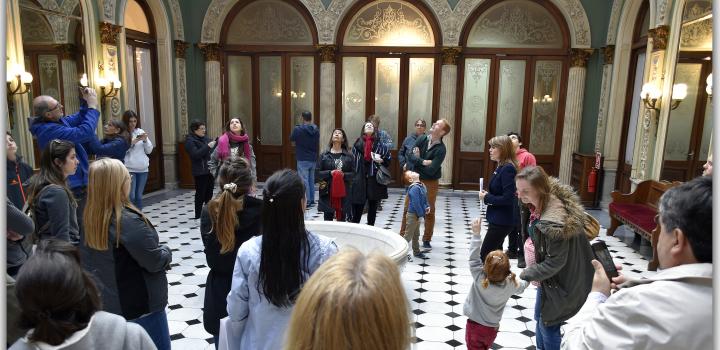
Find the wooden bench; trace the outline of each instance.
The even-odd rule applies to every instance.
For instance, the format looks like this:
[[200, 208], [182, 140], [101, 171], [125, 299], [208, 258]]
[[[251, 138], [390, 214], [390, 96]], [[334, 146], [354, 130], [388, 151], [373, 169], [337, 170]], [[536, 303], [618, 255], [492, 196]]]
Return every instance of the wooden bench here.
[[682, 183], [680, 182], [660, 182], [652, 180], [649, 180], [639, 183], [635, 191], [626, 195], [615, 190], [611, 193], [612, 201], [609, 205], [609, 213], [611, 220], [611, 225], [607, 232], [608, 236], [612, 236], [617, 228], [622, 225], [626, 225], [635, 232], [652, 243], [653, 250], [653, 258], [648, 265], [648, 270], [653, 271], [657, 269], [658, 263], [657, 250], [656, 246], [660, 229], [654, 220], [658, 210], [657, 206], [660, 198], [666, 190]]

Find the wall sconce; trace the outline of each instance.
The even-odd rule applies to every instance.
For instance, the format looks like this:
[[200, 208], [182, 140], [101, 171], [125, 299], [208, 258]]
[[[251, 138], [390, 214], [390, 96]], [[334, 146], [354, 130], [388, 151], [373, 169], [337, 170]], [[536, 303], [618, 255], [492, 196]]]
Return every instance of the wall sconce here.
[[301, 98], [301, 99], [305, 97], [306, 95], [307, 94], [303, 91], [298, 92], [292, 91], [290, 93], [292, 98], [294, 99]]
[[14, 106], [13, 95], [22, 95], [28, 93], [31, 89], [31, 84], [33, 80], [32, 74], [21, 69], [19, 65], [15, 64], [8, 72], [6, 82], [7, 80], [7, 97], [9, 112], [9, 120], [10, 128], [14, 129]]
[[[659, 111], [660, 107], [658, 103], [662, 94], [661, 90], [653, 83], [647, 83], [643, 85], [641, 92], [641, 97], [644, 103], [645, 108]], [[679, 107], [680, 103], [687, 97], [687, 84], [674, 84], [672, 90], [670, 110], [674, 110]]]
[[712, 98], [712, 85], [713, 87], [712, 73], [710, 73], [706, 79], [706, 88], [705, 90], [709, 97]]
[[673, 87], [671, 98], [672, 102], [671, 103], [671, 110], [675, 110], [684, 99], [686, 98], [687, 94], [687, 85], [685, 84], [674, 84]]
[[120, 81], [116, 79], [109, 80], [104, 78], [99, 78], [97, 82], [100, 87], [101, 91], [101, 97], [100, 95], [101, 103], [101, 107], [104, 111], [105, 101], [106, 98], [113, 98], [117, 96], [120, 89], [122, 85]]

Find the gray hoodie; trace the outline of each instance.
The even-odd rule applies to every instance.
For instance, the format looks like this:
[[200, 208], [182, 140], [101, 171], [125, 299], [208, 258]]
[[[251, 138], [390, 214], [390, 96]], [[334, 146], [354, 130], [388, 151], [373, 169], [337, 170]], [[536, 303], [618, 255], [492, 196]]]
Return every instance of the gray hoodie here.
[[471, 320], [477, 323], [490, 327], [498, 327], [505, 307], [510, 297], [513, 295], [522, 293], [530, 283], [514, 276], [514, 281], [509, 277], [500, 284], [490, 283], [487, 288], [482, 287], [482, 283], [486, 276], [483, 268], [485, 263], [480, 259], [480, 254], [482, 243], [482, 239], [480, 235], [473, 235], [470, 244], [470, 253], [469, 260], [470, 270], [474, 281], [468, 294], [463, 309], [464, 314]]
[[102, 311], [98, 311], [93, 316], [89, 324], [86, 328], [76, 332], [72, 335], [63, 343], [57, 346], [52, 346], [48, 344], [31, 342], [25, 337], [18, 340], [9, 348], [12, 350], [40, 350], [44, 349], [71, 350], [99, 349], [108, 350], [146, 350], [157, 349], [147, 333], [140, 325], [133, 323], [127, 322], [123, 317]]

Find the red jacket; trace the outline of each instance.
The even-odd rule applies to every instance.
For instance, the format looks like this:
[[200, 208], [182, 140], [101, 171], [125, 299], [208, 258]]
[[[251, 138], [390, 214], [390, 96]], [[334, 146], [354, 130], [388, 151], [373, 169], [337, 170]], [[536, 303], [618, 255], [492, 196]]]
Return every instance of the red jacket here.
[[536, 160], [533, 154], [532, 154], [525, 149], [523, 148], [518, 148], [516, 152], [516, 156], [518, 163], [519, 169], [517, 170], [520, 170], [528, 166], [535, 166], [537, 165]]

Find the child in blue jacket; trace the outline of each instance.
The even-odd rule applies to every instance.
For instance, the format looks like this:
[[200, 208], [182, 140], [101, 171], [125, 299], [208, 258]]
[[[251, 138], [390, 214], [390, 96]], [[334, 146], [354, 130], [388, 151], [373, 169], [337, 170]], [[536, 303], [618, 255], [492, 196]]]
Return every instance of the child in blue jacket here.
[[418, 258], [427, 259], [426, 255], [419, 250], [420, 219], [425, 217], [426, 214], [430, 212], [430, 208], [427, 196], [427, 190], [424, 184], [420, 181], [418, 173], [409, 170], [405, 172], [404, 178], [410, 184], [407, 189], [408, 202], [409, 202], [405, 225], [406, 229], [404, 238], [409, 242], [412, 241], [412, 245], [413, 255]]

